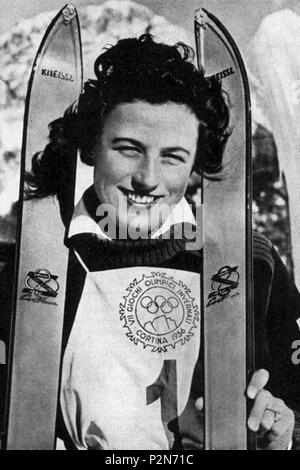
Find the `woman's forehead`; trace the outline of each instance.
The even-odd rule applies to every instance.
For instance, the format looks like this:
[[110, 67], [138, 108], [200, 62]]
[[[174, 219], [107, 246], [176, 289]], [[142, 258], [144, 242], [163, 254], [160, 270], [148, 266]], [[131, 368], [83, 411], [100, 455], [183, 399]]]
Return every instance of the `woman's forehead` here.
[[140, 135], [146, 138], [150, 138], [154, 139], [163, 137], [165, 141], [169, 139], [174, 140], [187, 140], [197, 138], [199, 121], [190, 109], [186, 105], [170, 102], [159, 104], [153, 104], [143, 101], [138, 101], [131, 103], [125, 103], [117, 105], [111, 112], [107, 118], [103, 129], [104, 133], [113, 134], [122, 134], [117, 137], [130, 137]]

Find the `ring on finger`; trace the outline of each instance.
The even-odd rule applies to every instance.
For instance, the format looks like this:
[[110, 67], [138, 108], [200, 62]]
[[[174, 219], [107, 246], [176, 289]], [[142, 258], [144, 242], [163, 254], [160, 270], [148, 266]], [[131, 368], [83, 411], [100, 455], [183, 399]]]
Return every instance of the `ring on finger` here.
[[274, 420], [275, 424], [280, 418], [281, 414], [279, 411], [274, 410], [270, 408], [267, 408], [265, 409], [273, 413], [274, 415]]

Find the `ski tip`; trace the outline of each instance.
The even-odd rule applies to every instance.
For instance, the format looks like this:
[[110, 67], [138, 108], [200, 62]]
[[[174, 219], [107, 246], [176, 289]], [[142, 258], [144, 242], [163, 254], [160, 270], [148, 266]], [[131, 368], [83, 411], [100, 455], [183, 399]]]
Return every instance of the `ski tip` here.
[[69, 24], [77, 15], [76, 7], [71, 4], [66, 4], [61, 11], [63, 18], [65, 24]]
[[195, 11], [194, 19], [195, 17], [195, 22], [197, 22], [200, 26], [205, 27], [208, 21], [208, 16], [205, 10], [201, 8], [200, 8]]

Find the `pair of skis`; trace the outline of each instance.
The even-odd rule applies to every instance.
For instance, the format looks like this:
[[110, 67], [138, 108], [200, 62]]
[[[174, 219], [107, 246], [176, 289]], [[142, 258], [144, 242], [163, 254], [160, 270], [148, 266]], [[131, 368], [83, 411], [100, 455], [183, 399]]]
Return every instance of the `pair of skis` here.
[[[59, 202], [51, 197], [30, 201], [24, 201], [24, 176], [26, 171], [30, 171], [32, 155], [44, 148], [47, 141], [47, 124], [62, 115], [65, 110], [78, 96], [82, 87], [82, 69], [80, 31], [77, 13], [73, 6], [66, 5], [58, 14], [49, 27], [41, 44], [34, 63], [29, 83], [25, 114], [21, 174], [20, 205], [14, 307], [11, 333], [10, 368], [7, 401], [5, 444], [7, 449], [55, 449], [55, 428], [59, 386], [61, 346], [68, 265], [68, 253], [63, 243], [65, 229], [60, 212], [67, 218], [72, 214], [73, 204], [64, 207], [64, 199]], [[250, 144], [251, 140], [249, 92], [244, 67], [238, 50], [229, 34], [217, 19], [204, 10], [198, 10], [195, 19], [195, 36], [199, 65], [204, 66], [207, 76], [218, 75], [230, 97], [232, 134], [227, 145], [224, 158], [224, 178], [220, 181], [203, 182], [203, 197], [205, 221], [204, 274], [202, 280], [203, 331], [205, 355], [205, 448], [210, 449], [246, 449], [250, 442], [246, 427], [246, 408], [245, 387], [252, 369], [251, 250]], [[65, 201], [74, 201], [76, 158], [70, 159], [70, 172], [74, 180], [65, 196]]]

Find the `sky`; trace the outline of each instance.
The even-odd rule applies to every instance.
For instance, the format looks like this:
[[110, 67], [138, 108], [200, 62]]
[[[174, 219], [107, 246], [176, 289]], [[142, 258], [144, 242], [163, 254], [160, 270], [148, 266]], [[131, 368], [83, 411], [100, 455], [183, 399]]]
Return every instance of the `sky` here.
[[[146, 6], [156, 13], [164, 16], [171, 21], [191, 31], [193, 30], [193, 21], [194, 11], [200, 7], [204, 7], [219, 18], [231, 33], [240, 47], [244, 48], [256, 30], [262, 18], [267, 14], [277, 9], [282, 5], [286, 5], [294, 2], [297, 0], [137, 0], [136, 2]], [[0, 18], [0, 34], [9, 29], [18, 21], [22, 19], [31, 17], [43, 11], [52, 10], [58, 10], [65, 4], [65, 0], [0, 0], [1, 13]], [[104, 0], [71, 0], [71, 3], [76, 6], [101, 4]]]

